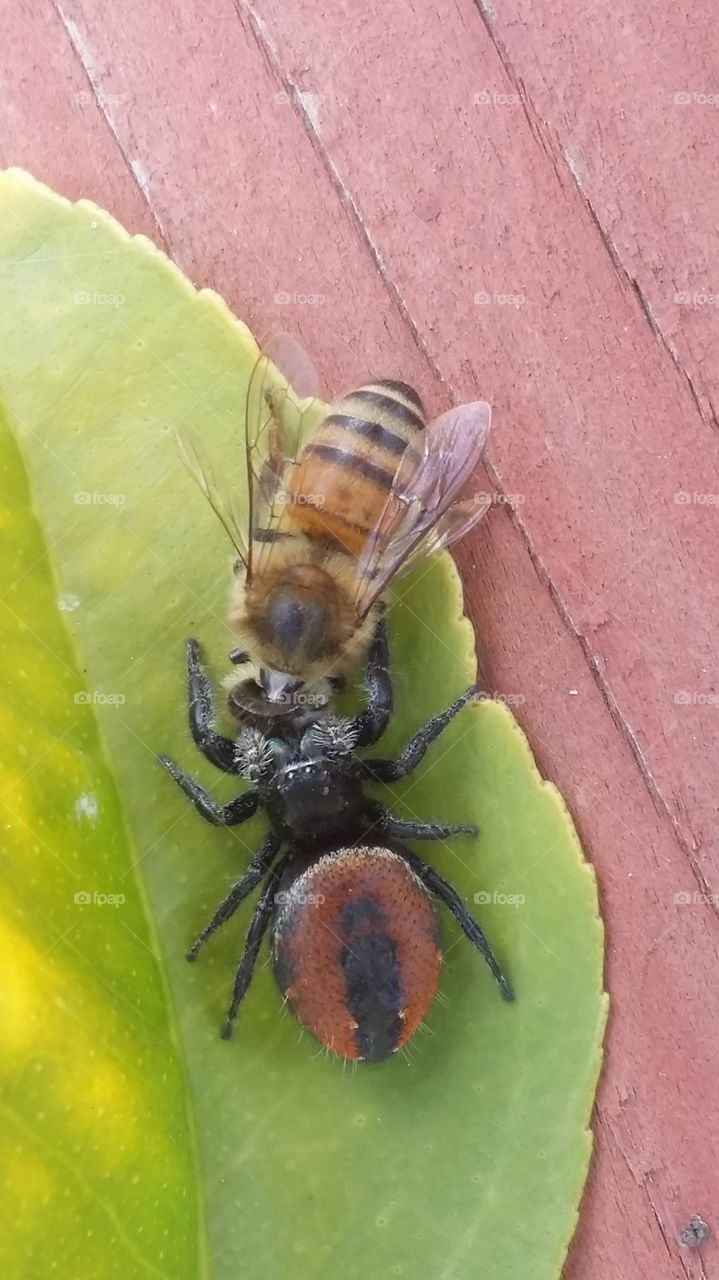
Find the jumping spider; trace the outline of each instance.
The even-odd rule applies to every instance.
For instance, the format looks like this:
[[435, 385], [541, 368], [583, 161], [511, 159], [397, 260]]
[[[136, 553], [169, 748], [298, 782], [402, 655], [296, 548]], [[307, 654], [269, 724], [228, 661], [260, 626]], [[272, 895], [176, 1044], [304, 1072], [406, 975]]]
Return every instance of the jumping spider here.
[[469, 824], [414, 821], [397, 818], [364, 791], [364, 782], [393, 782], [410, 774], [445, 727], [480, 692], [474, 686], [417, 732], [398, 759], [360, 758], [357, 749], [375, 744], [387, 727], [393, 704], [385, 623], [380, 621], [370, 650], [367, 671], [368, 704], [359, 714], [343, 719], [323, 710], [309, 723], [289, 716], [273, 722], [272, 735], [252, 724], [243, 727], [234, 741], [215, 730], [211, 688], [196, 640], [188, 641], [189, 718], [195, 744], [216, 767], [249, 780], [253, 787], [224, 806], [165, 755], [160, 760], [206, 821], [219, 826], [239, 825], [260, 809], [267, 814], [271, 828], [242, 877], [234, 885], [188, 951], [190, 961], [257, 886], [265, 882], [253, 913], [222, 1034], [228, 1039], [251, 979], [265, 931], [271, 927], [273, 968], [279, 985], [300, 1021], [323, 1043], [345, 1058], [380, 1061], [408, 1042], [425, 1016], [437, 988], [442, 956], [439, 922], [430, 894], [442, 900], [487, 963], [506, 1001], [514, 996], [483, 932], [452, 885], [403, 843], [407, 840], [441, 841], [458, 834], [477, 835], [477, 828]]

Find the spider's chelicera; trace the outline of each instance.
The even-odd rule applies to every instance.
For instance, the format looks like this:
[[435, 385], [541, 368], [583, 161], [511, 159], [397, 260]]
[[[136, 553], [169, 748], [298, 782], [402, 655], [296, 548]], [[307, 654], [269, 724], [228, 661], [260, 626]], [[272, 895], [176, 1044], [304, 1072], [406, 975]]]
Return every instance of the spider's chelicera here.
[[385, 625], [380, 621], [370, 651], [367, 670], [368, 705], [353, 717], [340, 718], [323, 711], [310, 721], [286, 717], [275, 723], [276, 737], [251, 724], [243, 727], [235, 741], [216, 732], [211, 688], [196, 640], [188, 643], [190, 729], [197, 747], [220, 769], [247, 779], [252, 788], [224, 806], [165, 755], [162, 763], [205, 819], [218, 826], [238, 825], [262, 808], [269, 818], [270, 830], [242, 877], [234, 884], [187, 954], [191, 961], [254, 889], [261, 885], [222, 1034], [229, 1037], [253, 972], [264, 935], [271, 928], [273, 965], [278, 984], [300, 1021], [324, 1044], [345, 1058], [378, 1062], [407, 1043], [423, 1020], [437, 988], [442, 957], [439, 924], [431, 894], [443, 902], [484, 957], [506, 1001], [515, 998], [483, 932], [452, 885], [405, 844], [405, 840], [440, 841], [459, 834], [477, 835], [477, 828], [468, 824], [409, 821], [394, 816], [363, 788], [366, 782], [390, 783], [409, 775], [444, 728], [480, 692], [474, 686], [417, 732], [398, 759], [360, 758], [358, 750], [378, 742], [392, 714], [392, 696]]

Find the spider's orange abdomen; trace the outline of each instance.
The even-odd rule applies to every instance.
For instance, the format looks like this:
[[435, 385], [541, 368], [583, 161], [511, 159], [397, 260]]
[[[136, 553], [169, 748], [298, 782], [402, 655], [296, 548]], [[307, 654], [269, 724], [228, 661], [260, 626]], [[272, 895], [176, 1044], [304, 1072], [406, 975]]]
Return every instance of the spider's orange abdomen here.
[[360, 1061], [381, 1061], [408, 1042], [424, 1019], [437, 990], [442, 960], [439, 921], [430, 895], [402, 857], [382, 847], [343, 848], [321, 857], [280, 891], [274, 928], [273, 959], [277, 981], [301, 1023], [322, 1043], [342, 1057]]

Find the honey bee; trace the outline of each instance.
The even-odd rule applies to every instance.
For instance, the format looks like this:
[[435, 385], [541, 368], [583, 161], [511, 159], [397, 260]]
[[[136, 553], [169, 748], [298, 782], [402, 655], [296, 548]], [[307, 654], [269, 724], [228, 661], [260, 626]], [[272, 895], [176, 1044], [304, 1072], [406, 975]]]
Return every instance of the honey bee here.
[[491, 501], [486, 493], [461, 499], [461, 491], [483, 455], [491, 418], [490, 406], [482, 401], [454, 407], [428, 423], [420, 396], [404, 382], [384, 379], [368, 382], [333, 402], [310, 432], [307, 425], [317, 410], [319, 385], [310, 360], [294, 340], [282, 334], [258, 358], [247, 391], [245, 445], [250, 520], [239, 516], [235, 494], [218, 482], [216, 470], [186, 438], [181, 444], [185, 462], [223, 524], [238, 553], [228, 619], [239, 641], [232, 660], [255, 664], [263, 697], [274, 703], [290, 699], [301, 689], [337, 687], [366, 651], [383, 607], [383, 595], [394, 579], [416, 566], [422, 559], [459, 539], [486, 513]]

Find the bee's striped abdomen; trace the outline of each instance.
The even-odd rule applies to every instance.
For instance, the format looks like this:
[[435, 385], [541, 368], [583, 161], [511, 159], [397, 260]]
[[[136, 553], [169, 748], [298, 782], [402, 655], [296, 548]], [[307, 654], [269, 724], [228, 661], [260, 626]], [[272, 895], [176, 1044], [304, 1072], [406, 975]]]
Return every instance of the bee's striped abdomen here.
[[424, 408], [418, 395], [404, 383], [387, 380], [364, 385], [336, 402], [302, 452], [291, 487], [294, 500], [289, 513], [294, 527], [311, 537], [330, 541], [353, 555], [359, 554], [371, 531], [376, 528], [398, 471], [415, 463], [418, 453], [416, 442], [425, 425]]

